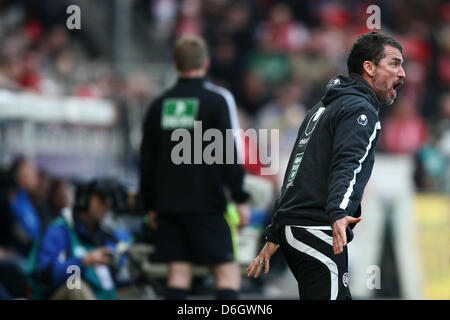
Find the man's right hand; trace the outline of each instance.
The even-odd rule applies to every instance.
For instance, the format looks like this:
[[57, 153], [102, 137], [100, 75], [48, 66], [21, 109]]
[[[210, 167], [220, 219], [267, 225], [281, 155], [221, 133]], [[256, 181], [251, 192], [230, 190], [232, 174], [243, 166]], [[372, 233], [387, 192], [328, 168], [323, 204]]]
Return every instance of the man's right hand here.
[[264, 266], [265, 266], [265, 274], [269, 273], [270, 259], [272, 256], [277, 250], [279, 248], [279, 244], [276, 244], [272, 242], [268, 241], [257, 257], [252, 262], [247, 269], [248, 271], [248, 277], [251, 277], [254, 273], [254, 278], [258, 278], [258, 277]]
[[106, 247], [100, 247], [102, 248], [95, 249], [91, 251], [87, 254], [84, 257], [82, 262], [84, 266], [90, 266], [104, 264], [110, 264], [112, 261], [112, 252], [110, 248]]

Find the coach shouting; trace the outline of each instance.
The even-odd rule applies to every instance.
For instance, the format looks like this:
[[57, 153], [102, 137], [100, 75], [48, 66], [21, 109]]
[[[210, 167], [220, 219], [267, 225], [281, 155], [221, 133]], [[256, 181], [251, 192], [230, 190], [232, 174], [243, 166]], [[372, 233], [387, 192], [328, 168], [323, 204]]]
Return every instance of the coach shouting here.
[[360, 36], [353, 45], [347, 61], [348, 76], [338, 75], [329, 82], [324, 96], [319, 103], [310, 110], [300, 127], [284, 179], [281, 194], [274, 207], [272, 223], [266, 230], [266, 245], [248, 268], [248, 275], [258, 277], [265, 265], [265, 273], [269, 272], [269, 260], [276, 250], [280, 247], [292, 272], [298, 282], [300, 299], [352, 299], [348, 285], [347, 254], [347, 243], [353, 239], [352, 229], [361, 219], [361, 208], [360, 203], [374, 164], [374, 152], [381, 129], [378, 114], [380, 104], [391, 105], [396, 97], [396, 90], [403, 82], [405, 75], [403, 68], [402, 47], [393, 37], [374, 32]]

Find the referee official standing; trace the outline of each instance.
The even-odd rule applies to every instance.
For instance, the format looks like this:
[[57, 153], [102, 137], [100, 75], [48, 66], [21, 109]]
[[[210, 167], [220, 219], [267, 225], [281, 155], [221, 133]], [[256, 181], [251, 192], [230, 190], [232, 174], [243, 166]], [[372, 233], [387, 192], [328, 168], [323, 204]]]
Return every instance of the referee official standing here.
[[[203, 159], [203, 150], [206, 144], [196, 132], [200, 127], [203, 131], [210, 129], [219, 130], [224, 140], [230, 129], [238, 130], [237, 111], [233, 96], [228, 90], [208, 82], [205, 78], [210, 62], [206, 44], [202, 38], [195, 36], [184, 36], [177, 41], [173, 51], [175, 67], [179, 74], [179, 78], [176, 84], [154, 100], [149, 109], [144, 122], [140, 164], [140, 190], [145, 208], [150, 215], [151, 227], [155, 229], [156, 256], [159, 261], [168, 263], [169, 269], [166, 298], [179, 300], [186, 299], [191, 286], [193, 264], [206, 265], [211, 266], [216, 282], [216, 299], [238, 300], [241, 278], [240, 270], [236, 260], [234, 244], [235, 227], [226, 213], [228, 202], [233, 201], [236, 205], [240, 218], [240, 227], [248, 223], [250, 216], [250, 208], [245, 204], [249, 195], [243, 188], [244, 169], [242, 165], [238, 164], [239, 140], [232, 136], [232, 144], [227, 144], [223, 149], [222, 160], [209, 163]], [[187, 148], [178, 151], [180, 132], [190, 134], [182, 141]], [[185, 160], [181, 162], [173, 157], [180, 157]]]
[[320, 102], [309, 111], [301, 126], [289, 161], [280, 196], [273, 209], [272, 222], [266, 230], [266, 245], [248, 267], [248, 276], [258, 277], [265, 265], [265, 273], [269, 272], [269, 260], [276, 250], [280, 247], [292, 272], [298, 282], [300, 299], [351, 299], [348, 283], [348, 258], [346, 245], [353, 239], [352, 229], [361, 219], [361, 201], [364, 189], [370, 177], [374, 162], [374, 153], [381, 127], [378, 116], [380, 103], [391, 105], [396, 97], [396, 89], [404, 82], [405, 74], [402, 65], [403, 61], [401, 45], [392, 37], [375, 32], [361, 35], [355, 42], [347, 59], [348, 76], [338, 75], [329, 82], [324, 95]]

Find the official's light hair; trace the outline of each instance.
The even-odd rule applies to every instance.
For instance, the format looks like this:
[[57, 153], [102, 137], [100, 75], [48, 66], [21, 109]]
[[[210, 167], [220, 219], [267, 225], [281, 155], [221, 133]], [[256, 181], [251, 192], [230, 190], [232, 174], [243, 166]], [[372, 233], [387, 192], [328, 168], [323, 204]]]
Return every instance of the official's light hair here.
[[204, 66], [205, 62], [209, 59], [209, 56], [206, 44], [203, 38], [193, 35], [188, 35], [180, 38], [176, 43], [173, 50], [174, 61], [178, 71], [182, 72], [195, 70], [200, 69]]

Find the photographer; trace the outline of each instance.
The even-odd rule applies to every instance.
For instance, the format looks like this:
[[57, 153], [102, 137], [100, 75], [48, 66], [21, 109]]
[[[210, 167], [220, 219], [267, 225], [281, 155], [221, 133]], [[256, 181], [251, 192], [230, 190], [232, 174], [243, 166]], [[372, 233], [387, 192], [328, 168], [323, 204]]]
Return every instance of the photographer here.
[[[110, 209], [114, 206], [116, 190], [109, 180], [98, 180], [78, 188], [73, 213], [67, 207], [63, 212], [62, 216], [53, 221], [44, 235], [41, 242], [35, 246], [29, 260], [28, 271], [32, 284], [32, 298], [42, 299], [68, 299], [72, 300], [99, 299], [116, 299], [116, 289], [113, 266], [113, 253], [117, 244], [117, 240], [111, 232], [106, 232], [102, 226], [102, 221]], [[75, 279], [78, 269], [81, 279]], [[80, 286], [71, 286], [78, 281]]]

